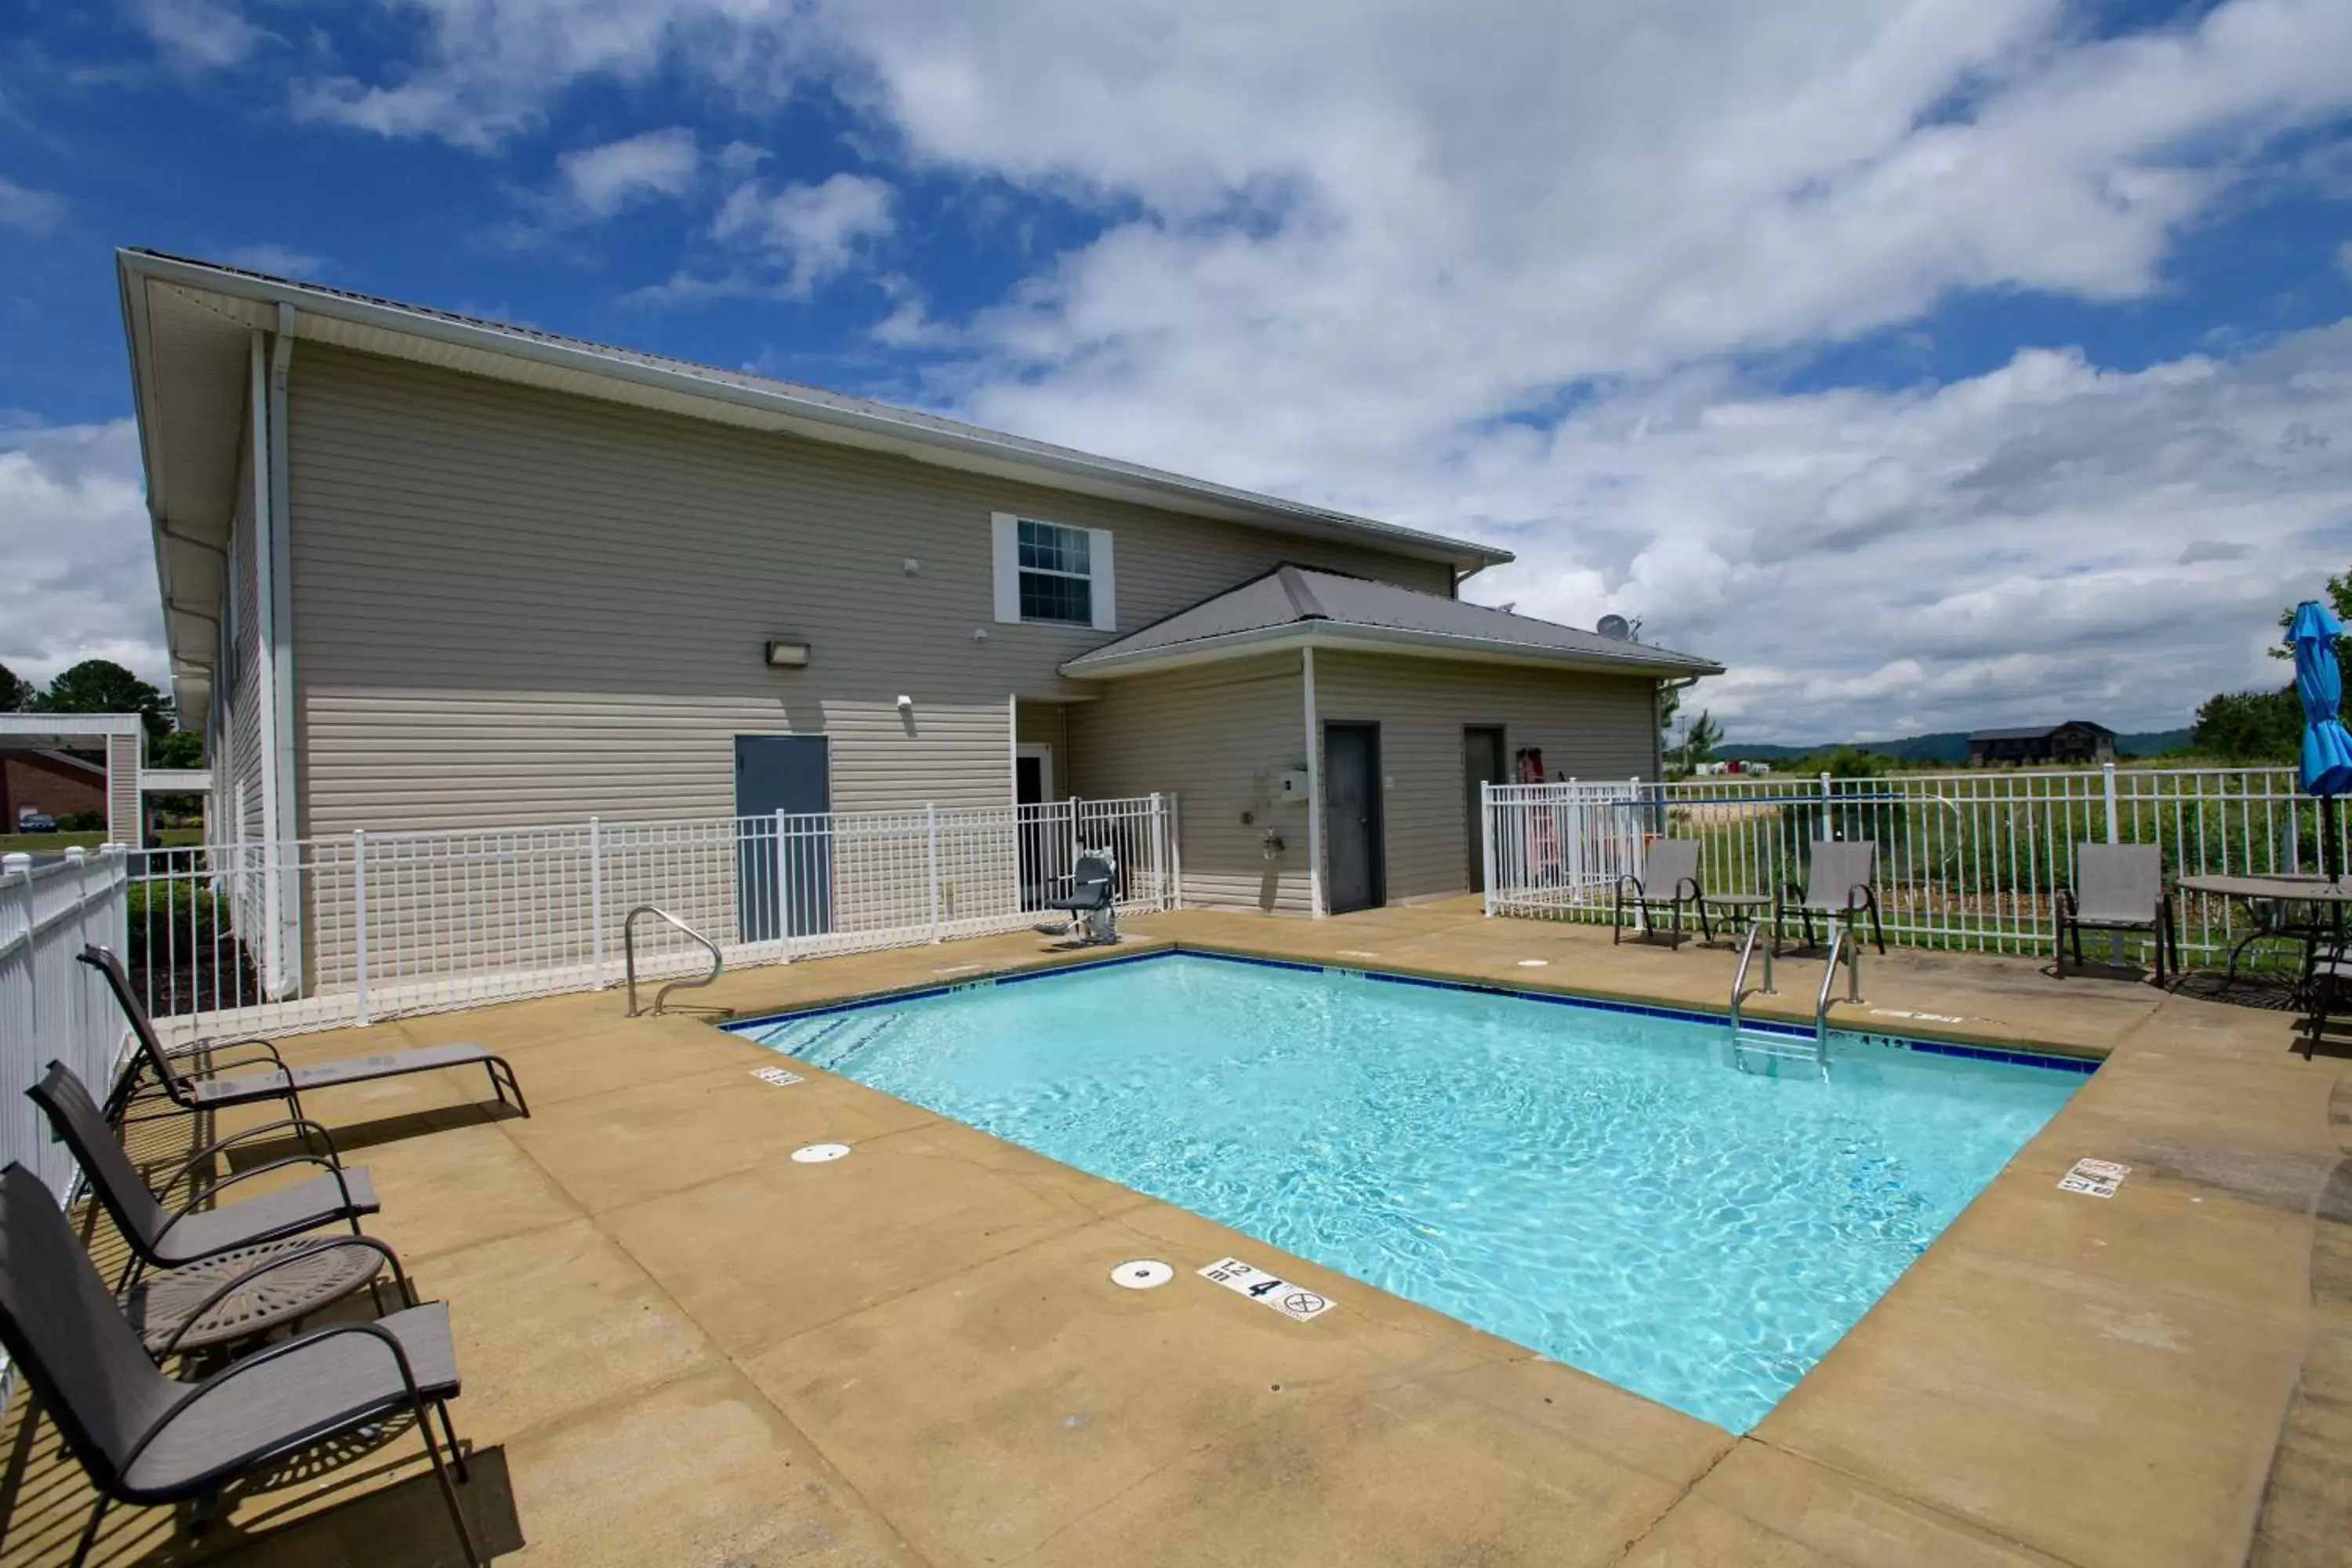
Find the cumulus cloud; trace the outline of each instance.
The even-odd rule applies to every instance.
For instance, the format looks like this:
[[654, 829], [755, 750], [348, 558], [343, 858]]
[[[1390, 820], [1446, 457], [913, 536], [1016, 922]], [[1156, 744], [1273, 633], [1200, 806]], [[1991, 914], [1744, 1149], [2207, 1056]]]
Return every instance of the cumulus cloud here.
[[[1953, 386], [1777, 396], [1752, 367], [1923, 318], [1957, 291], [2010, 289], [2116, 302], [2158, 292], [2172, 244], [2282, 147], [2315, 193], [2352, 166], [2328, 146], [2352, 106], [2352, 8], [2339, 0], [2227, 0], [2166, 26], [2102, 37], [2065, 0], [1821, 0], [1659, 6], [1468, 0], [1440, 16], [1421, 0], [1142, 0], [1108, 10], [1088, 0], [406, 0], [425, 25], [424, 55], [380, 79], [308, 83], [312, 110], [385, 132], [495, 147], [570, 88], [678, 70], [754, 108], [818, 75], [918, 176], [1013, 187], [1094, 216], [1095, 231], [976, 316], [940, 324], [899, 291], [879, 339], [942, 355], [935, 400], [987, 424], [1515, 546], [1528, 561], [1475, 591], [1577, 621], [1621, 609], [1735, 666], [1709, 700], [1758, 738], [2032, 717], [2057, 706], [2122, 724], [2175, 722], [2203, 689], [2264, 675], [2258, 644], [2287, 580], [2347, 558], [2342, 328], [2230, 359], [2192, 358], [2116, 375], [2052, 342]], [[712, 229], [748, 269], [670, 293], [758, 287], [802, 295], [856, 264], [895, 219], [888, 187], [861, 174], [814, 184], [737, 184]]]
[[25, 679], [41, 682], [82, 658], [109, 658], [161, 684], [167, 670], [139, 464], [137, 434], [131, 419], [85, 426], [0, 426], [0, 555], [10, 566], [0, 577], [0, 660]]
[[712, 237], [755, 252], [780, 273], [777, 291], [800, 298], [848, 268], [863, 247], [889, 234], [895, 226], [895, 191], [887, 181], [843, 172], [816, 184], [789, 184], [774, 189], [752, 181], [737, 186], [723, 202], [711, 226]]
[[593, 219], [604, 219], [643, 199], [679, 196], [692, 187], [699, 164], [699, 154], [692, 130], [676, 126], [563, 153], [556, 160], [562, 197], [581, 215]]

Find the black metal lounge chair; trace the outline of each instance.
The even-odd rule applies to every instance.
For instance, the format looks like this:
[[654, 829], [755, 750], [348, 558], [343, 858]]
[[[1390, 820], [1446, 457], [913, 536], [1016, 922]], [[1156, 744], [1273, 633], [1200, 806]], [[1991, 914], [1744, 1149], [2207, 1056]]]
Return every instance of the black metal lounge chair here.
[[[151, 1507], [207, 1498], [223, 1485], [405, 1411], [415, 1417], [467, 1563], [480, 1568], [481, 1559], [467, 1527], [451, 1475], [467, 1477], [446, 1406], [460, 1388], [446, 1303], [431, 1303], [369, 1322], [336, 1323], [269, 1346], [194, 1384], [173, 1378], [154, 1365], [119, 1310], [57, 1202], [34, 1173], [13, 1163], [0, 1175], [0, 1339], [100, 1494], [70, 1561], [76, 1568], [85, 1562], [108, 1508], [115, 1502]], [[446, 1461], [430, 1422], [437, 1409], [449, 1452]]]
[[1877, 845], [1874, 839], [1844, 841], [1815, 840], [1811, 846], [1805, 887], [1787, 886], [1774, 914], [1774, 939], [1777, 945], [1785, 936], [1785, 913], [1792, 909], [1801, 918], [1808, 948], [1816, 942], [1814, 916], [1821, 915], [1826, 921], [1843, 920], [1859, 940], [1858, 920], [1866, 914], [1872, 938], [1880, 954], [1885, 952], [1875, 883]]
[[2164, 885], [2161, 849], [2156, 845], [2076, 844], [2074, 885], [2059, 889], [2056, 894], [2056, 973], [2063, 979], [2070, 942], [2078, 972], [2083, 967], [2082, 933], [2085, 929], [2118, 931], [2142, 929], [2155, 935], [2155, 983], [2160, 987], [2165, 984], [2167, 948], [2171, 946], [2173, 973], [2179, 973], [2178, 938], [2171, 899]]
[[[289, 1068], [268, 1047], [273, 1065], [255, 1071], [227, 1075], [207, 1068], [195, 1051], [219, 1051], [231, 1044], [204, 1042], [175, 1053], [163, 1046], [117, 957], [105, 948], [86, 945], [78, 959], [103, 973], [138, 1038], [139, 1053], [107, 1102], [109, 1119], [119, 1121], [142, 1089], [142, 1072], [152, 1074], [160, 1089], [182, 1110], [198, 1110], [275, 1100], [287, 1104], [294, 1119], [302, 1119], [299, 1093], [445, 1068], [480, 1065], [486, 1069], [496, 1098], [529, 1116], [527, 1104], [509, 1064], [479, 1045], [453, 1043]], [[193, 1073], [184, 1065], [193, 1060], [199, 1064]]]
[[[235, 1146], [294, 1124], [276, 1121], [221, 1139], [194, 1152], [163, 1184], [167, 1195], [185, 1179], [190, 1195], [174, 1210], [157, 1199], [78, 1077], [54, 1061], [41, 1082], [26, 1091], [74, 1156], [131, 1253], [117, 1286], [124, 1310], [152, 1354], [197, 1351], [251, 1338], [299, 1320], [374, 1282], [388, 1265], [404, 1305], [416, 1304], [404, 1272], [388, 1245], [360, 1233], [359, 1217], [379, 1207], [366, 1171], [341, 1167], [322, 1128], [304, 1129], [325, 1142], [326, 1151], [268, 1161], [198, 1191], [194, 1173]], [[324, 1166], [322, 1174], [223, 1206], [216, 1200], [221, 1190], [256, 1176], [306, 1164]], [[320, 1237], [310, 1233], [348, 1225], [350, 1236]]]
[[1083, 941], [1089, 943], [1117, 942], [1115, 896], [1117, 864], [1108, 849], [1084, 852], [1076, 859], [1072, 875], [1072, 892], [1046, 901], [1043, 907], [1070, 914], [1070, 924], [1058, 930], [1064, 934], [1083, 932]]
[[1653, 934], [1657, 931], [1653, 910], [1661, 907], [1671, 910], [1671, 942], [1677, 946], [1683, 938], [1683, 912], [1686, 904], [1697, 909], [1704, 936], [1712, 940], [1698, 876], [1701, 844], [1696, 839], [1659, 838], [1647, 845], [1640, 875], [1625, 874], [1618, 879], [1612, 915], [1612, 945], [1622, 940], [1625, 914], [1629, 909], [1635, 910], [1643, 925]]

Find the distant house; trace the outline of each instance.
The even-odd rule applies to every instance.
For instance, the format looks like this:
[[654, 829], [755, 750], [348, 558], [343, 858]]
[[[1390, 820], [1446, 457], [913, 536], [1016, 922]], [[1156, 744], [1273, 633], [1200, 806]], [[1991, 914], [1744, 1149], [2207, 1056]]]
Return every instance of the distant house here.
[[92, 762], [60, 749], [0, 752], [0, 832], [14, 832], [20, 815], [29, 809], [55, 817], [86, 812], [106, 813], [108, 772], [103, 763]]
[[2102, 763], [2115, 761], [2116, 733], [2102, 725], [2084, 721], [2069, 721], [2058, 724], [1979, 731], [1968, 735], [1969, 767], [2016, 765]]

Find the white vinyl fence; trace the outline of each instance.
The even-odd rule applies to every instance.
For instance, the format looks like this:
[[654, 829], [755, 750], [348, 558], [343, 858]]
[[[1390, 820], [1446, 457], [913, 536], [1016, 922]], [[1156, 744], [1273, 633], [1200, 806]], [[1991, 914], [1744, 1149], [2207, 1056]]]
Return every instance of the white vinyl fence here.
[[[1488, 914], [1607, 921], [1618, 876], [1638, 870], [1645, 844], [1660, 836], [1699, 838], [1706, 891], [1772, 895], [1802, 877], [1811, 841], [1874, 838], [1880, 847], [1880, 900], [1887, 940], [1923, 947], [2019, 952], [2048, 952], [2054, 938], [2054, 893], [2072, 882], [2074, 845], [2085, 842], [2154, 843], [2161, 847], [2168, 877], [2318, 872], [2321, 818], [2318, 803], [2301, 793], [2293, 768], [2146, 769], [2112, 767], [2066, 771], [1979, 771], [1850, 779], [1727, 775], [1664, 784], [1631, 780], [1486, 786], [1483, 826]], [[2222, 958], [2251, 930], [2245, 905], [2186, 892], [2176, 899], [2184, 958]]]
[[[289, 843], [149, 851], [131, 857], [126, 963], [151, 1014], [184, 1034], [316, 1028], [620, 983], [625, 920], [640, 904], [661, 908], [718, 943], [730, 968], [1016, 930], [1049, 919], [1045, 902], [1066, 892], [1078, 852], [1108, 847], [1117, 861], [1116, 901], [1122, 915], [1170, 908], [1178, 900], [1175, 797], [1154, 796], [1013, 806], [570, 825], [440, 833], [361, 833]], [[660, 921], [637, 925], [639, 980], [693, 972], [708, 963], [703, 950]]]
[[22, 1091], [37, 1083], [51, 1060], [61, 1060], [88, 1083], [102, 1089], [112, 1082], [126, 1036], [125, 1020], [99, 973], [74, 961], [85, 944], [120, 947], [125, 939], [128, 858], [118, 846], [97, 854], [76, 850], [36, 868], [27, 856], [9, 855], [0, 864], [0, 1164], [16, 1161], [37, 1173], [62, 1199], [79, 1173], [65, 1146], [51, 1140], [44, 1119]]

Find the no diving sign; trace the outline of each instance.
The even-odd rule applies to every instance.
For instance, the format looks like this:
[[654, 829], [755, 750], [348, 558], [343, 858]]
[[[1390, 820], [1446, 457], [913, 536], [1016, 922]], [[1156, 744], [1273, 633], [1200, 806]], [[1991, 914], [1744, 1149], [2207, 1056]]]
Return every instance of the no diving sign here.
[[1307, 1321], [1330, 1309], [1331, 1303], [1320, 1295], [1283, 1279], [1230, 1256], [1198, 1270], [1199, 1275], [1297, 1321]]
[[2078, 1160], [2058, 1184], [2060, 1190], [2104, 1198], [2112, 1198], [2131, 1169], [2127, 1164], [2088, 1158]]

